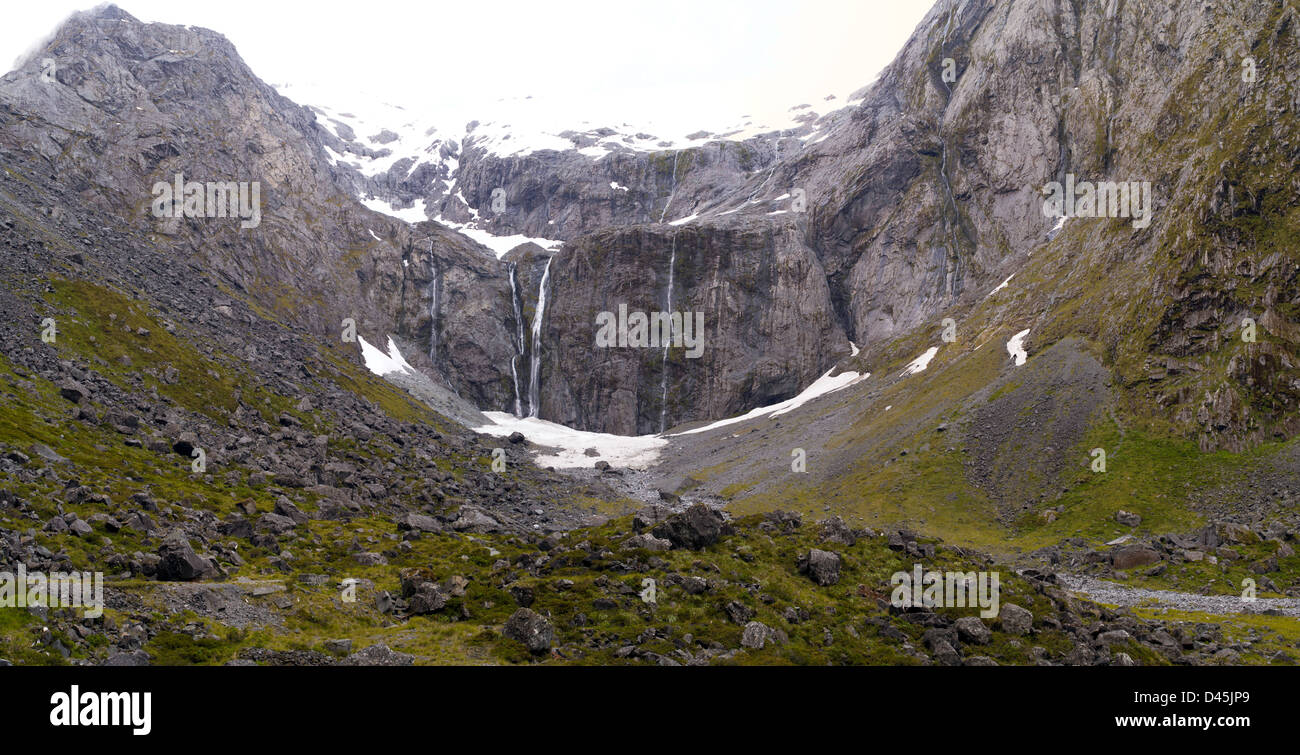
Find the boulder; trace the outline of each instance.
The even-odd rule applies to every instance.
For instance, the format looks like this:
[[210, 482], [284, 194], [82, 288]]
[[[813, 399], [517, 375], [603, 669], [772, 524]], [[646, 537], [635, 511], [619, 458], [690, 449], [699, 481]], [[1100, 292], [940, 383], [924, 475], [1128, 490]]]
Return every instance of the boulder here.
[[368, 647], [343, 659], [338, 665], [345, 666], [411, 666], [414, 662], [414, 656], [409, 654], [394, 651], [382, 644], [377, 644]]
[[744, 627], [742, 633], [741, 646], [757, 650], [762, 648], [769, 643], [776, 644], [786, 644], [788, 638], [782, 630], [772, 628], [758, 621], [750, 621]]
[[1152, 564], [1161, 560], [1158, 552], [1148, 546], [1141, 544], [1123, 546], [1115, 549], [1111, 554], [1111, 563], [1113, 568], [1121, 570]]
[[1001, 605], [999, 616], [1003, 631], [1015, 635], [1025, 635], [1032, 631], [1033, 616], [1031, 612], [1015, 604], [1007, 603]]
[[1140, 515], [1122, 510], [1118, 510], [1115, 516], [1117, 523], [1129, 527], [1136, 527], [1141, 523], [1142, 519]]
[[812, 549], [798, 560], [798, 569], [800, 573], [804, 574], [821, 586], [833, 585], [839, 581], [841, 564], [841, 557], [836, 552]]
[[509, 617], [504, 626], [503, 632], [504, 636], [522, 643], [534, 654], [544, 653], [550, 649], [555, 639], [554, 629], [546, 618], [527, 608], [519, 608]]
[[631, 549], [642, 548], [647, 550], [660, 552], [670, 550], [674, 544], [669, 540], [658, 538], [649, 533], [643, 533], [627, 539], [623, 543], [623, 547]]
[[289, 519], [296, 524], [306, 524], [310, 519], [309, 515], [302, 511], [286, 497], [282, 496], [277, 499], [273, 510], [275, 514]]
[[169, 535], [158, 551], [159, 561], [155, 571], [159, 580], [176, 581], [189, 581], [213, 577], [217, 573], [211, 562], [197, 555], [182, 532], [177, 531]]
[[721, 513], [703, 504], [696, 504], [680, 515], [671, 518], [654, 528], [652, 532], [656, 537], [668, 540], [676, 547], [698, 550], [715, 543], [725, 534], [729, 534], [730, 529]]
[[443, 530], [440, 524], [434, 517], [413, 513], [409, 513], [398, 518], [397, 525], [400, 530], [435, 533]]
[[954, 625], [960, 639], [969, 644], [986, 644], [992, 640], [992, 633], [980, 618], [975, 616], [966, 616], [957, 619]]
[[89, 391], [80, 383], [71, 379], [63, 380], [59, 385], [60, 395], [65, 399], [75, 404], [79, 404], [83, 399], [89, 396]]
[[823, 542], [837, 543], [849, 547], [855, 546], [858, 537], [845, 523], [840, 517], [836, 516], [818, 523], [820, 537]]
[[409, 599], [408, 604], [409, 612], [413, 615], [421, 615], [434, 613], [445, 607], [448, 597], [438, 585], [426, 582], [419, 585]]

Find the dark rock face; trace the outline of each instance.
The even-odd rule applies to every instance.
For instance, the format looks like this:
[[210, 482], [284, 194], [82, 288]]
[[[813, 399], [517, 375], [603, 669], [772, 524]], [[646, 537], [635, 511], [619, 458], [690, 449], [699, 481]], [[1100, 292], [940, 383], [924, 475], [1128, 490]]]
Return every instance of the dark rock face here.
[[[643, 226], [598, 232], [580, 239], [557, 255], [548, 276], [551, 295], [542, 326], [541, 408], [543, 416], [575, 427], [629, 435], [659, 432], [680, 422], [730, 416], [793, 396], [849, 352], [849, 344], [833, 315], [829, 290], [815, 254], [792, 229], [775, 223], [734, 221], [730, 226]], [[667, 391], [664, 384], [665, 356], [662, 347], [597, 347], [597, 314], [605, 311], [618, 317], [622, 306], [629, 312], [682, 312], [704, 326], [692, 358], [686, 341], [667, 350]], [[670, 260], [673, 264], [671, 306], [668, 292]]]
[[[344, 318], [354, 319], [358, 334], [381, 348], [392, 334], [408, 361], [485, 408], [506, 408], [513, 326], [506, 270], [475, 242], [436, 224], [410, 225], [362, 207], [337, 179], [324, 151], [323, 133], [312, 111], [283, 98], [250, 71], [227, 39], [214, 32], [193, 27], [141, 23], [116, 8], [74, 15], [59, 31], [43, 54], [0, 80], [0, 111], [26, 114], [21, 120], [0, 120], [0, 146], [61, 163], [64, 180], [73, 185], [102, 187], [86, 196], [93, 206], [147, 227], [165, 256], [193, 261], [304, 330], [338, 342]], [[254, 227], [241, 227], [241, 218], [154, 217], [154, 184], [172, 182], [176, 173], [197, 182], [258, 182], [261, 216]], [[40, 77], [40, 56], [56, 60], [57, 84]], [[230, 318], [229, 309], [214, 301], [216, 315]], [[431, 310], [435, 289], [439, 297], [436, 319]]]
[[[1268, 179], [1247, 166], [1296, 162], [1287, 141], [1296, 126], [1286, 77], [1264, 77], [1247, 96], [1232, 75], [1210, 77], [1192, 101], [1174, 96], [1218, 62], [1199, 41], [1215, 34], [1225, 11], [1178, 0], [1163, 14], [1116, 13], [1095, 5], [1042, 8], [1036, 3], [979, 1], [934, 7], [892, 64], [850, 105], [789, 132], [663, 152], [620, 149], [602, 160], [579, 153], [602, 134], [569, 133], [574, 149], [500, 156], [472, 133], [438, 148], [457, 161], [456, 195], [448, 196], [450, 174], [399, 160], [386, 175], [367, 180], [325, 152], [382, 149], [389, 136], [358, 147], [256, 78], [224, 37], [206, 30], [137, 22], [116, 8], [75, 16], [43, 52], [57, 62], [56, 83], [42, 81], [38, 58], [0, 79], [0, 147], [24, 160], [49, 164], [95, 208], [146, 227], [165, 256], [189, 260], [306, 332], [334, 340], [347, 317], [378, 347], [391, 335], [443, 412], [472, 418], [474, 407], [512, 411], [523, 396], [511, 366], [527, 368], [533, 346], [517, 337], [532, 327], [546, 254], [534, 248], [502, 263], [470, 239], [433, 222], [409, 225], [358, 205], [356, 195], [370, 191], [400, 204], [421, 198], [434, 213], [459, 222], [481, 214], [489, 231], [560, 239], [541, 336], [541, 416], [583, 429], [645, 434], [688, 420], [716, 419], [792, 396], [847, 354], [849, 339], [867, 349], [934, 321], [942, 312], [974, 304], [1053, 236], [1054, 219], [1042, 214], [1041, 186], [1068, 173], [1091, 179], [1155, 179], [1160, 186], [1155, 224], [1123, 238], [1122, 262], [1133, 275], [1112, 275], [1106, 253], [1087, 252], [1072, 266], [1123, 284], [1132, 309], [1109, 316], [1089, 338], [1150, 356], [1142, 392], [1208, 448], [1241, 445], [1300, 432], [1300, 330], [1291, 313], [1296, 294], [1292, 264], [1245, 253], [1264, 242], [1239, 228], [1242, 217], [1286, 223], [1286, 206], [1242, 198], [1269, 195]], [[703, 312], [706, 348], [698, 360], [669, 349], [596, 348], [594, 315], [624, 303], [632, 310]], [[190, 180], [259, 181], [262, 213], [254, 229], [232, 219], [152, 217], [151, 187], [180, 173]], [[1224, 102], [1244, 102], [1269, 129], [1270, 137], [1223, 144], [1194, 164], [1183, 159], [1226, 128], [1187, 113], [1232, 111]], [[1109, 220], [1080, 219], [1061, 231], [1083, 249], [1112, 249]], [[1219, 356], [1226, 332], [1250, 313], [1271, 337]], [[1291, 15], [1259, 12], [1257, 36], [1295, 37]], [[1111, 60], [1151, 60], [1163, 75], [1116, 78]], [[1196, 238], [1171, 251], [1162, 239], [1185, 221]], [[940, 79], [935, 60], [953, 59], [955, 80]], [[1157, 323], [1144, 343], [1133, 338], [1137, 322]], [[230, 318], [229, 303], [213, 301], [210, 316]], [[88, 265], [94, 255], [74, 249], [66, 259]], [[505, 193], [501, 212], [487, 212], [497, 191]], [[1207, 271], [1195, 281], [1182, 276], [1195, 263]], [[211, 113], [241, 113], [233, 125]]]
[[698, 550], [717, 542], [721, 537], [730, 531], [723, 514], [703, 504], [696, 504], [683, 513], [670, 519], [654, 528], [652, 532], [655, 537], [668, 540], [676, 547]]

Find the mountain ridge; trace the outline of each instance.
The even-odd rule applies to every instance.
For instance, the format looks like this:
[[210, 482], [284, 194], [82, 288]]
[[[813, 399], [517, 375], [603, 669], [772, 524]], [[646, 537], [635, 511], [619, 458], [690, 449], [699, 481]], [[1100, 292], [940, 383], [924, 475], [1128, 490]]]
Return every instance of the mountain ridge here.
[[[312, 615], [339, 607], [328, 580], [364, 574], [366, 603], [340, 621], [349, 634], [412, 642], [381, 629], [395, 617], [445, 638], [459, 659], [533, 660], [517, 624], [545, 620], [569, 659], [694, 662], [1141, 663], [1263, 662], [1265, 649], [1171, 628], [1183, 620], [1079, 605], [1054, 578], [1056, 570], [1163, 590], [1233, 597], [1250, 578], [1269, 596], [1295, 596], [1300, 406], [1300, 218], [1297, 9], [1273, 0], [1087, 6], [1032, 0], [938, 2], [861, 101], [828, 117], [815, 141], [789, 134], [598, 157], [575, 150], [499, 155], [459, 144], [455, 176], [431, 170], [390, 186], [339, 163], [340, 132], [259, 80], [225, 38], [206, 30], [138, 22], [116, 7], [74, 17], [24, 66], [0, 78], [0, 305], [3, 505], [4, 556], [37, 567], [101, 565], [148, 585], [180, 581], [296, 575]], [[894, 610], [878, 596], [890, 569], [914, 563], [1006, 570], [1042, 644], [1026, 648], [1014, 617], [1000, 619], [987, 654], [967, 614]], [[242, 229], [239, 217], [156, 217], [150, 187], [179, 175], [190, 181], [260, 181], [260, 223]], [[599, 313], [631, 310], [705, 315], [704, 347], [599, 348]], [[1053, 182], [1150, 182], [1150, 224], [1123, 217], [1051, 217], [1044, 189]], [[171, 642], [196, 653], [206, 626], [146, 619], [145, 603], [129, 604], [156, 657], [170, 658]], [[631, 584], [644, 573], [664, 583], [695, 638], [665, 627]], [[359, 194], [422, 204], [443, 219], [409, 223], [365, 207]], [[476, 218], [493, 234], [563, 242], [492, 250], [457, 229]], [[654, 462], [634, 465], [603, 446], [613, 435], [650, 437]], [[311, 618], [268, 600], [258, 603], [321, 649]], [[1260, 645], [1293, 661], [1294, 627], [1277, 622]], [[214, 654], [225, 661], [255, 644], [222, 626]], [[277, 633], [263, 660], [292, 663], [295, 641]], [[68, 637], [84, 660], [104, 654]], [[574, 436], [518, 416], [567, 424]], [[835, 621], [812, 615], [848, 605]]]

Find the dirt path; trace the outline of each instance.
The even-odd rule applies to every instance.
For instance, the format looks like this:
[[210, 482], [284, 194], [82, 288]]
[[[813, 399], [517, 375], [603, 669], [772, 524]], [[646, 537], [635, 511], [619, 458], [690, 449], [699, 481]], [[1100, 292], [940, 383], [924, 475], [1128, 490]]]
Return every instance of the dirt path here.
[[1300, 618], [1300, 598], [1260, 598], [1250, 603], [1235, 595], [1206, 595], [1131, 587], [1089, 577], [1059, 574], [1058, 581], [1068, 589], [1101, 603], [1120, 606], [1155, 605], [1179, 610], [1201, 612], [1219, 615], [1228, 615], [1246, 613], [1260, 613], [1273, 608], [1284, 616]]

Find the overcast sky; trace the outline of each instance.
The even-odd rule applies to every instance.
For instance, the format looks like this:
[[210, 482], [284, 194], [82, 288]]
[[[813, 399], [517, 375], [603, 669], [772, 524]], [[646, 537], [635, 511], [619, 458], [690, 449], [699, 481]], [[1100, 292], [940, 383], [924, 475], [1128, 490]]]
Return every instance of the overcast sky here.
[[[440, 0], [376, 0], [344, 4], [274, 0], [224, 0], [208, 3], [179, 3], [172, 0], [123, 0], [118, 5], [141, 20], [208, 27], [229, 37], [255, 73], [296, 100], [347, 108], [354, 98], [374, 98], [417, 110], [475, 117], [475, 102], [530, 96], [592, 116], [641, 124], [648, 118], [668, 128], [719, 128], [737, 123], [744, 114], [761, 118], [807, 102], [826, 113], [825, 95], [843, 96], [871, 81], [893, 57], [931, 5], [933, 0], [627, 0], [474, 0], [453, 3]], [[71, 12], [94, 5], [73, 0], [43, 0], [39, 2], [7, 2], [0, 27], [0, 59], [10, 64], [49, 34]]]

